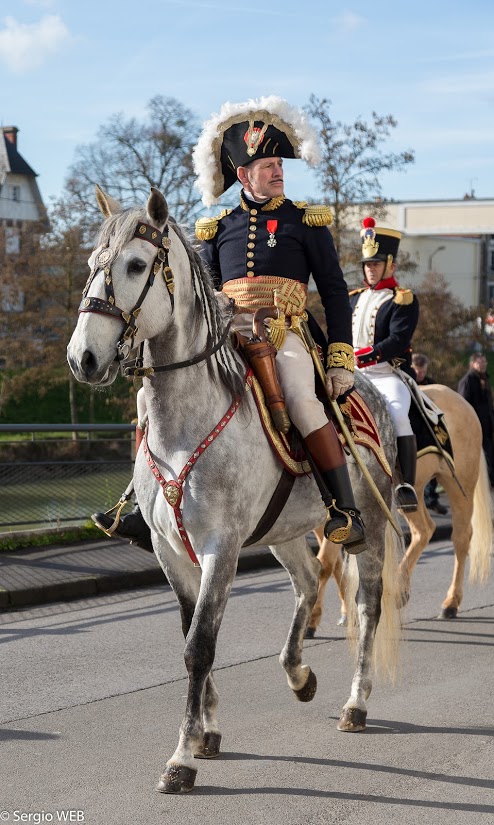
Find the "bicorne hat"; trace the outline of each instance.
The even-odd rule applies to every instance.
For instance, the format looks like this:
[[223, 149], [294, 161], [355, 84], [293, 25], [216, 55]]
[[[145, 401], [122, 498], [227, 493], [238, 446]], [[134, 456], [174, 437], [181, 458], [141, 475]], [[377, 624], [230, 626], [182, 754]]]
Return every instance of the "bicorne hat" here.
[[375, 226], [375, 219], [371, 217], [367, 217], [362, 222], [363, 228], [360, 232], [360, 236], [362, 240], [362, 256], [361, 263], [365, 263], [371, 261], [384, 261], [388, 263], [395, 262], [398, 251], [401, 238], [401, 233], [396, 230]]
[[197, 178], [196, 185], [201, 193], [204, 205], [211, 206], [218, 202], [219, 197], [237, 181], [237, 168], [248, 164], [255, 160], [266, 157], [301, 158], [313, 166], [320, 162], [320, 152], [317, 134], [302, 112], [279, 97], [268, 96], [238, 104], [225, 103], [218, 114], [213, 114], [205, 124], [193, 153], [193, 163]]

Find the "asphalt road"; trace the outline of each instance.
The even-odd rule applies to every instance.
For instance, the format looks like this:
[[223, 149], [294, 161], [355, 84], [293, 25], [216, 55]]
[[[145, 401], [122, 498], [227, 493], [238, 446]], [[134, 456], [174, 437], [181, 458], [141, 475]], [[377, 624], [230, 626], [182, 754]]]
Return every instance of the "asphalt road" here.
[[216, 662], [224, 749], [219, 760], [200, 761], [196, 787], [190, 795], [176, 797], [155, 793], [154, 786], [176, 743], [187, 690], [177, 607], [167, 586], [0, 614], [2, 689], [0, 696], [0, 822], [82, 822], [98, 825], [225, 823], [235, 825], [318, 825], [322, 823], [436, 825], [481, 825], [494, 822], [494, 708], [494, 582], [481, 589], [467, 585], [462, 612], [457, 620], [445, 623], [436, 619], [452, 573], [452, 551], [449, 543], [432, 544], [423, 555], [412, 582], [412, 598], [407, 610], [400, 678], [395, 686], [376, 680], [369, 702], [368, 730], [362, 734], [344, 734], [335, 729], [340, 710], [349, 695], [353, 663], [343, 632], [336, 627], [338, 606], [334, 587], [329, 587], [323, 624], [317, 639], [306, 643], [306, 659], [318, 676], [319, 689], [313, 702], [304, 706], [293, 699], [277, 659], [291, 620], [293, 599], [286, 573], [277, 569], [238, 575], [220, 634]]

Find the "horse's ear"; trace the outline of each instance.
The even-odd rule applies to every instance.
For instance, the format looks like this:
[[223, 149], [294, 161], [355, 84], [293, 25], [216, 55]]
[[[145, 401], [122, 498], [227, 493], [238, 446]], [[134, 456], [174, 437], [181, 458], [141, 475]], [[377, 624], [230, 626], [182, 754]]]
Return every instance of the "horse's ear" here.
[[168, 207], [166, 199], [158, 189], [151, 187], [151, 192], [147, 204], [147, 211], [152, 223], [156, 226], [164, 226], [168, 218]]
[[95, 186], [96, 198], [100, 210], [106, 219], [107, 218], [116, 213], [122, 211], [122, 208], [118, 201], [108, 195], [96, 184]]

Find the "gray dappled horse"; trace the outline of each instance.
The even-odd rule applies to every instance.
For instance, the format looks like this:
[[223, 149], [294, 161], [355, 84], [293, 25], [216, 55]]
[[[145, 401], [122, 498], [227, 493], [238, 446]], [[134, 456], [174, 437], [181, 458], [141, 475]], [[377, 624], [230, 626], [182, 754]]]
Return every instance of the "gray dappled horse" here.
[[[158, 790], [173, 793], [192, 790], [197, 772], [195, 757], [217, 757], [221, 739], [217, 718], [218, 696], [212, 674], [217, 637], [242, 547], [258, 525], [283, 471], [266, 438], [251, 393], [245, 387], [245, 365], [233, 349], [208, 276], [196, 251], [177, 225], [169, 220], [166, 199], [153, 188], [145, 209], [124, 210], [112, 199], [97, 189], [98, 202], [106, 219], [89, 262], [92, 271], [83, 295], [78, 322], [68, 347], [68, 361], [77, 380], [101, 387], [113, 383], [123, 360], [141, 344], [146, 404], [148, 415], [147, 443], [137, 453], [133, 483], [142, 512], [151, 529], [154, 550], [179, 603], [185, 642], [184, 657], [189, 679], [186, 707], [177, 746], [160, 778]], [[325, 519], [324, 507], [312, 476], [298, 476], [281, 515], [262, 539], [288, 572], [295, 594], [295, 609], [287, 640], [279, 658], [297, 699], [310, 701], [316, 692], [316, 679], [308, 664], [302, 662], [303, 640], [317, 593], [320, 566], [306, 542], [306, 534]], [[394, 535], [352, 460], [349, 464], [358, 502], [366, 523], [367, 549], [355, 558], [359, 576], [356, 600], [359, 622], [356, 671], [339, 726], [343, 731], [365, 728], [366, 702], [371, 690], [371, 662], [375, 635], [385, 597], [390, 599], [391, 610], [383, 610], [383, 617], [397, 612], [396, 596], [391, 586], [383, 588], [383, 572], [391, 565], [390, 581], [397, 585], [397, 562]], [[357, 375], [358, 389], [375, 416], [390, 467], [395, 463], [395, 435], [383, 399], [368, 381]], [[359, 449], [387, 503], [390, 507], [392, 486], [371, 452]], [[383, 640], [389, 638], [383, 620]], [[385, 656], [388, 670], [393, 665]]]

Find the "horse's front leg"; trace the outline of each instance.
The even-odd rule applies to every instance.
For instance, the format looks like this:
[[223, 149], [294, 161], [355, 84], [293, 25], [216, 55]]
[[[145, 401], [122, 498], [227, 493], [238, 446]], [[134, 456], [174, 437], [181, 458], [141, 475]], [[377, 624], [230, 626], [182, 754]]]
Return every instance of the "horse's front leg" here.
[[283, 565], [289, 574], [295, 594], [295, 610], [286, 643], [280, 655], [280, 663], [286, 672], [288, 683], [298, 700], [305, 702], [312, 700], [316, 692], [317, 682], [315, 675], [309, 666], [302, 664], [302, 647], [311, 613], [316, 600], [320, 569], [320, 563], [314, 556], [307, 543], [305, 537], [301, 537], [271, 548], [273, 553]]
[[218, 755], [221, 736], [217, 728], [216, 715], [218, 696], [211, 674], [216, 648], [217, 637], [236, 570], [238, 551], [216, 545], [214, 548], [208, 547], [203, 556], [201, 583], [199, 594], [185, 644], [184, 658], [189, 680], [185, 714], [180, 728], [178, 745], [159, 780], [157, 790], [164, 793], [182, 793], [192, 790], [197, 773], [195, 757], [206, 758]]
[[347, 732], [359, 732], [365, 730], [367, 714], [367, 701], [372, 689], [371, 669], [372, 665], [372, 655], [375, 636], [381, 613], [381, 600], [383, 589], [382, 577], [367, 569], [366, 561], [359, 558], [354, 561], [359, 570], [359, 584], [355, 599], [357, 612], [358, 633], [357, 644], [357, 663], [355, 672], [353, 677], [350, 696], [344, 707], [337, 726], [339, 730]]

